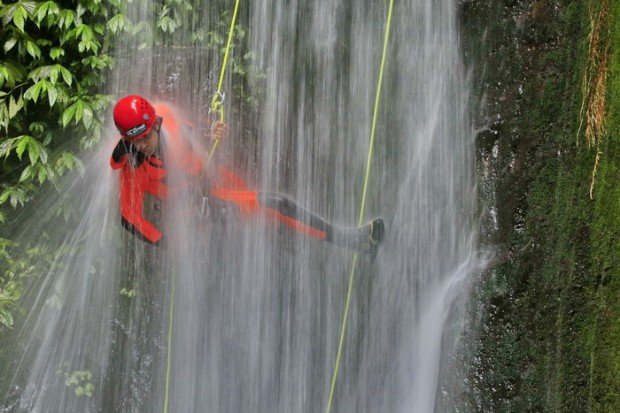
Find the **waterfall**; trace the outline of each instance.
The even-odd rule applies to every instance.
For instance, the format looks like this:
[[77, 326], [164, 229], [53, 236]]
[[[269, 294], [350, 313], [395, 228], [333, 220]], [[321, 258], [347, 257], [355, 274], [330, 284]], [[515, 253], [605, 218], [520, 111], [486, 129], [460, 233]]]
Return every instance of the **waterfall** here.
[[[170, 412], [316, 412], [325, 409], [337, 349], [352, 252], [275, 227], [263, 217], [244, 219], [230, 209], [216, 204], [202, 210], [192, 188], [178, 191], [163, 213], [167, 248], [148, 247], [120, 227], [117, 177], [106, 164], [118, 137], [111, 123], [101, 148], [88, 156], [86, 178], [74, 177], [66, 193], [84, 218], [74, 227], [59, 228], [59, 242], [79, 251], [62, 259], [38, 280], [30, 312], [16, 341], [23, 350], [16, 358], [13, 392], [22, 395], [12, 404], [14, 411], [161, 411], [167, 392]], [[333, 412], [446, 412], [454, 402], [453, 372], [470, 280], [477, 269], [473, 130], [470, 121], [470, 83], [460, 52], [457, 0], [405, 0], [396, 2], [365, 219], [384, 217], [387, 235], [376, 256], [360, 258], [333, 407]], [[237, 103], [230, 76], [225, 85], [230, 136], [216, 153], [215, 162], [232, 169], [254, 189], [285, 194], [308, 209], [342, 227], [356, 226], [369, 141], [371, 119], [388, 2], [331, 0], [263, 0], [244, 4], [240, 19], [247, 31], [247, 44], [265, 78], [248, 77], [247, 92], [259, 100], [258, 108]], [[151, 32], [121, 40], [116, 49], [119, 60], [106, 88], [116, 98], [135, 93], [168, 102], [196, 126], [185, 133], [201, 150], [208, 145], [201, 139], [221, 60], [213, 49], [190, 43], [183, 28], [171, 38], [176, 44], [149, 48]], [[221, 8], [208, 4], [196, 9], [197, 26], [210, 30], [221, 18]], [[155, 19], [147, 1], [135, 1], [129, 7], [128, 17], [134, 21]], [[92, 396], [76, 395], [76, 388], [92, 384]], [[20, 239], [35, 239], [38, 230], [21, 232]], [[42, 219], [38, 231], [52, 228], [54, 221]]]

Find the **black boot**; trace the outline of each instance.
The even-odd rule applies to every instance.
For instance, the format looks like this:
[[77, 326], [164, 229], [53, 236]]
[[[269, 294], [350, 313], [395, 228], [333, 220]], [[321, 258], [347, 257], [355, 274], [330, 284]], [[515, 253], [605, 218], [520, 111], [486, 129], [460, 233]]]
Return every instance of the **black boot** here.
[[376, 254], [378, 247], [383, 240], [385, 233], [385, 226], [382, 218], [378, 218], [361, 227], [350, 229], [336, 229], [329, 240], [335, 244], [360, 253], [371, 254]]

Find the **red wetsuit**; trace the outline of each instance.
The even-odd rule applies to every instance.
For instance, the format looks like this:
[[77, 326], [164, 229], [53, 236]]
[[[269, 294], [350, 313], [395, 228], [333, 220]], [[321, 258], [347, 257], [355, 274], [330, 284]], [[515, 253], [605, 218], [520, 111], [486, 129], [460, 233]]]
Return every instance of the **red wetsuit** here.
[[[167, 168], [174, 168], [187, 176], [189, 181], [202, 173], [203, 161], [192, 149], [188, 142], [183, 137], [180, 123], [167, 105], [159, 103], [154, 105], [157, 114], [162, 118], [165, 127], [166, 145], [170, 145], [166, 161], [156, 155], [146, 156], [138, 151], [130, 144], [122, 140], [117, 145], [110, 160], [111, 168], [120, 170], [120, 201], [123, 226], [146, 241], [157, 245], [162, 238], [163, 233], [143, 216], [143, 200], [147, 193], [164, 201], [173, 190], [164, 182], [168, 173]], [[255, 192], [249, 189], [243, 179], [226, 168], [218, 167], [209, 192], [210, 196], [221, 201], [234, 203], [244, 217], [260, 214], [279, 222], [296, 231], [317, 238], [343, 244], [341, 230], [327, 223], [321, 218], [302, 209], [289, 199], [281, 195]]]

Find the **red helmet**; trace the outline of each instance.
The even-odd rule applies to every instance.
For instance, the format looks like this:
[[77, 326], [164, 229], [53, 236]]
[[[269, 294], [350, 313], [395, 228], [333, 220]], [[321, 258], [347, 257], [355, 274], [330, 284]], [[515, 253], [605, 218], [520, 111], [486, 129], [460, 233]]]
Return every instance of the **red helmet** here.
[[136, 140], [142, 138], [150, 131], [154, 124], [156, 119], [155, 109], [147, 100], [140, 96], [136, 95], [129, 95], [119, 100], [116, 104], [113, 111], [113, 116], [115, 124], [124, 139], [131, 140]]

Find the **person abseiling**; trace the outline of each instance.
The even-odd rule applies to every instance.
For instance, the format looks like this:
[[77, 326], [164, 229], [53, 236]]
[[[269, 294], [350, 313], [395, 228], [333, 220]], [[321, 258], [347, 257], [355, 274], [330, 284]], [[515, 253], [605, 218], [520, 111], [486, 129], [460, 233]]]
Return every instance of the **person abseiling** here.
[[[144, 197], [148, 193], [165, 202], [172, 190], [166, 182], [166, 178], [171, 168], [192, 180], [203, 176], [204, 161], [184, 137], [179, 119], [175, 117], [169, 106], [163, 103], [153, 105], [140, 95], [130, 95], [118, 100], [113, 111], [114, 122], [122, 137], [114, 149], [110, 160], [111, 168], [120, 171], [120, 209], [123, 227], [150, 244], [160, 244], [164, 235], [158, 227], [143, 216]], [[299, 233], [359, 252], [374, 252], [383, 239], [385, 229], [383, 220], [379, 218], [360, 228], [341, 228], [302, 208], [294, 201], [284, 195], [250, 190], [242, 178], [226, 168], [216, 167], [216, 181], [209, 183], [208, 198], [231, 204], [244, 216], [262, 215]], [[216, 121], [211, 132], [215, 139], [224, 139], [228, 129], [224, 122]], [[170, 144], [176, 159], [164, 159], [163, 147]]]

